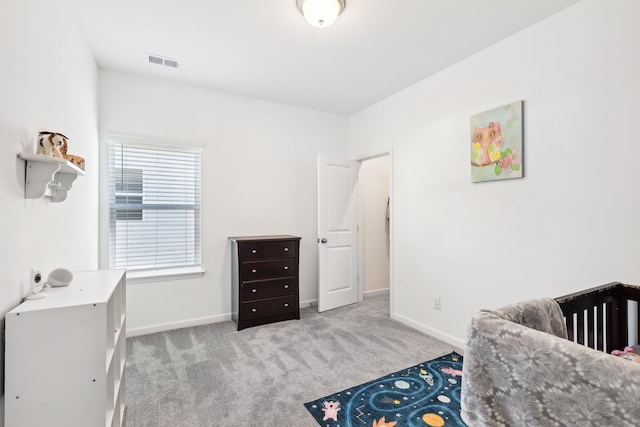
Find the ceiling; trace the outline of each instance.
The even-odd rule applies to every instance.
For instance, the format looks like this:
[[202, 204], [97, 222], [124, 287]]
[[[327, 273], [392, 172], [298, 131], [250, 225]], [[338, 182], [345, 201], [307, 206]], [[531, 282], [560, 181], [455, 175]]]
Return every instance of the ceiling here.
[[[97, 62], [100, 68], [171, 79], [220, 91], [323, 111], [347, 115], [358, 111], [447, 67], [579, 1], [575, 0], [346, 0], [346, 8], [333, 26], [321, 29], [310, 26], [298, 11], [295, 0], [74, 0], [79, 18]], [[145, 52], [180, 60], [180, 68], [173, 69], [148, 63]]]

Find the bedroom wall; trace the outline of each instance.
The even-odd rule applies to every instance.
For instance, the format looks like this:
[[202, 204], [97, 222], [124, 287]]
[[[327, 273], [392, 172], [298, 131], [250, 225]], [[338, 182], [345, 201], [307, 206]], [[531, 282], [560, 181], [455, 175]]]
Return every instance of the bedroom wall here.
[[[585, 0], [560, 13], [505, 40], [350, 117], [349, 122], [349, 152], [352, 157], [394, 145], [394, 214], [393, 317], [455, 344], [463, 345], [469, 316], [478, 309], [496, 307], [535, 297], [554, 297], [612, 281], [640, 283], [640, 199], [637, 194], [637, 166], [640, 155], [636, 124], [640, 113], [640, 50], [636, 47], [640, 36], [640, 3], [635, 0]], [[525, 100], [525, 179], [472, 184], [470, 180], [469, 116], [517, 100]], [[433, 294], [441, 295], [442, 310], [431, 309]]]
[[[4, 315], [21, 302], [22, 298], [30, 293], [29, 275], [32, 267], [39, 268], [45, 277], [54, 268], [62, 266], [75, 270], [90, 270], [98, 267], [98, 199], [97, 68], [90, 52], [73, 18], [73, 7], [65, 0], [46, 2], [35, 0], [6, 0], [0, 7], [0, 48], [3, 64], [0, 68], [0, 132], [2, 139], [0, 146], [0, 198], [2, 205], [0, 264], [2, 275], [0, 282], [0, 330], [4, 330]], [[75, 181], [66, 201], [54, 204], [44, 199], [24, 199], [25, 163], [15, 155], [22, 151], [34, 152], [37, 133], [43, 130], [58, 131], [70, 137], [70, 151], [86, 157], [87, 173]], [[0, 340], [0, 427], [4, 422], [3, 373], [4, 361], [3, 340]], [[65, 24], [52, 26], [52, 21]]]
[[[128, 333], [132, 335], [202, 323], [226, 320], [230, 318], [231, 257], [227, 236], [270, 234], [291, 234], [302, 236], [300, 255], [300, 301], [317, 300], [317, 273], [316, 174], [317, 154], [346, 157], [346, 117], [318, 112], [172, 83], [167, 80], [155, 80], [109, 71], [100, 71], [100, 135], [112, 133], [159, 139], [178, 144], [202, 147], [202, 260], [205, 273], [202, 278], [132, 284], [128, 286]], [[106, 264], [105, 249], [102, 260]]]

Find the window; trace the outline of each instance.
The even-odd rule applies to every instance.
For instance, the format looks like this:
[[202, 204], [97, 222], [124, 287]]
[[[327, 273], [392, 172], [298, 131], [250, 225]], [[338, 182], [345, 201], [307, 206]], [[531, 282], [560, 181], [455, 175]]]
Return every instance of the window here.
[[167, 271], [178, 272], [201, 267], [200, 198], [201, 154], [199, 149], [158, 145], [120, 140], [109, 140], [109, 268], [126, 268], [129, 273], [142, 273], [149, 276], [160, 275]]
[[121, 220], [143, 220], [143, 209], [130, 209], [131, 205], [142, 205], [143, 201], [142, 190], [142, 169], [120, 168], [116, 167], [114, 176], [115, 180], [115, 215], [116, 221]]

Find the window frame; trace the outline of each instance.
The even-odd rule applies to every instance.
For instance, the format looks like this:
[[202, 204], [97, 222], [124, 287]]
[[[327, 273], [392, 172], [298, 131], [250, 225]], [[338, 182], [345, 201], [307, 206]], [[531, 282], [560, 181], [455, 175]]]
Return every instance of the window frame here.
[[[163, 140], [158, 138], [136, 137], [117, 134], [107, 134], [102, 137], [100, 165], [100, 200], [102, 208], [100, 210], [100, 267], [105, 269], [122, 267], [111, 267], [110, 257], [111, 233], [111, 205], [110, 200], [112, 188], [116, 181], [111, 182], [110, 171], [110, 147], [113, 142], [118, 142], [161, 147], [191, 150], [199, 153], [198, 212], [199, 246], [198, 250], [199, 256], [199, 264], [187, 266], [166, 267], [132, 270], [127, 268], [127, 282], [132, 284], [172, 280], [178, 280], [202, 277], [205, 272], [202, 264], [203, 256], [202, 193], [202, 147], [187, 143]], [[143, 220], [145, 213], [143, 209]], [[141, 194], [145, 194], [143, 189]], [[140, 222], [142, 220], [132, 220]]]

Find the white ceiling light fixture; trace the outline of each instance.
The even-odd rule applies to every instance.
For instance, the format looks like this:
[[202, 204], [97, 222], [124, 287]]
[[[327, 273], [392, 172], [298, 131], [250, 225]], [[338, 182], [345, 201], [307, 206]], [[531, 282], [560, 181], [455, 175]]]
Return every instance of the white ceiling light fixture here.
[[309, 24], [316, 27], [323, 28], [332, 25], [345, 8], [345, 0], [296, 0], [298, 8]]

